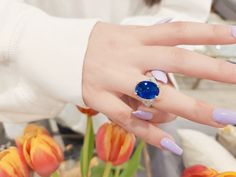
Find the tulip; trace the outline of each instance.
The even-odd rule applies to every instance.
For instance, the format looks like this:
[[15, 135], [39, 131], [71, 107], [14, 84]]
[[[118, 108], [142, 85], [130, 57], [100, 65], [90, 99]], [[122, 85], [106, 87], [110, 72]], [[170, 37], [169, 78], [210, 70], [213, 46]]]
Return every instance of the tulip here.
[[114, 166], [122, 164], [129, 160], [129, 159], [134, 148], [135, 143], [135, 139], [136, 140], [134, 135], [125, 131], [124, 129], [117, 125], [113, 123], [104, 123], [99, 129], [96, 136], [96, 148], [99, 158], [104, 161], [112, 163]]
[[216, 177], [236, 177], [236, 172], [224, 172], [226, 173], [222, 173], [215, 176]]
[[10, 148], [1, 152], [0, 153], [0, 177], [29, 177], [29, 172], [27, 167], [23, 159], [20, 155], [15, 147], [10, 147]]
[[25, 134], [34, 133], [32, 134], [38, 133], [36, 134], [40, 133], [49, 135], [49, 133], [44, 127], [36, 125], [37, 124], [28, 124], [26, 128], [25, 126], [24, 132], [24, 136]]
[[183, 175], [182, 173], [182, 177], [215, 177], [217, 175], [217, 171], [216, 171], [213, 169], [208, 168], [202, 165], [196, 165], [191, 167], [190, 167], [184, 170]]
[[53, 138], [49, 136], [48, 132], [44, 128], [36, 126], [37, 125], [29, 125], [25, 130], [24, 135], [16, 141], [17, 146], [24, 156], [25, 159], [28, 165], [37, 173], [41, 176], [48, 176], [55, 172], [63, 160], [63, 154], [60, 148]]
[[90, 108], [84, 108], [77, 106], [77, 107], [81, 113], [87, 114], [89, 116], [93, 116], [97, 114], [98, 114], [98, 112]]

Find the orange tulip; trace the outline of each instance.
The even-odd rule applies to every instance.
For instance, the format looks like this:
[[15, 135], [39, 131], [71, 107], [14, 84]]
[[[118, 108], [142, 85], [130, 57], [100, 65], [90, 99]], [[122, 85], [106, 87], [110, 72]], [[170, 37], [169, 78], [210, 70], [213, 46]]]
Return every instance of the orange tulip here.
[[48, 132], [42, 127], [41, 127], [34, 125], [29, 125], [25, 130], [24, 135], [16, 141], [17, 146], [24, 156], [27, 163], [31, 168], [41, 176], [48, 176], [54, 172], [56, 171], [60, 164], [63, 160], [63, 154], [60, 148], [53, 138], [49, 136]]
[[114, 165], [119, 165], [126, 162], [130, 157], [133, 150], [134, 149], [135, 141], [136, 140], [134, 135], [125, 131], [124, 129], [117, 125], [113, 123], [106, 123], [100, 127], [97, 133], [96, 138], [96, 148], [98, 155], [100, 159], [106, 162], [110, 162]]
[[224, 172], [226, 173], [222, 173], [215, 176], [216, 177], [236, 177], [236, 172]]
[[184, 170], [183, 175], [182, 173], [182, 177], [215, 177], [217, 175], [217, 171], [214, 170], [206, 167], [202, 165], [197, 165], [190, 167]]
[[81, 113], [87, 114], [89, 116], [93, 116], [97, 114], [98, 114], [98, 112], [90, 108], [84, 108], [77, 106], [77, 107]]
[[14, 147], [10, 147], [10, 148], [1, 152], [0, 153], [0, 177], [29, 177], [29, 172], [27, 167], [23, 159], [19, 154], [16, 148]]
[[26, 128], [25, 126], [24, 132], [24, 136], [26, 134], [32, 133], [35, 134], [36, 133], [40, 133], [49, 135], [49, 132], [44, 127], [36, 125], [37, 124], [28, 124]]

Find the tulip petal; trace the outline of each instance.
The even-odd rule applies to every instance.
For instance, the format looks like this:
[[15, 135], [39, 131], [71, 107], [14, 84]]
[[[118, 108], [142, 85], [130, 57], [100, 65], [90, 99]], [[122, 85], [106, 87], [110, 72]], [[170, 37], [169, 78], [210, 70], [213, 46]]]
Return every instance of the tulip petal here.
[[47, 145], [45, 145], [43, 141], [39, 138], [36, 138], [32, 140], [32, 146], [30, 152], [30, 157], [32, 161], [33, 168], [39, 175], [44, 176], [48, 176], [52, 173], [59, 167], [60, 163], [55, 155]]
[[226, 173], [222, 173], [216, 176], [217, 177], [236, 177], [236, 172], [224, 172]]
[[8, 175], [12, 177], [14, 176], [19, 177], [27, 177], [29, 176], [29, 172], [25, 164], [21, 159], [16, 148], [14, 147], [12, 147], [8, 149], [2, 152], [1, 151], [0, 160], [0, 170], [3, 177], [3, 175], [7, 176]]
[[25, 142], [24, 140], [23, 148], [18, 150], [21, 151], [23, 153], [25, 160], [30, 167], [31, 168], [33, 168], [33, 166], [30, 156], [31, 142], [33, 138], [34, 137], [28, 137], [26, 138], [25, 136]]
[[111, 140], [112, 126], [108, 123], [104, 123], [99, 129], [96, 135], [96, 148], [99, 158], [104, 161], [108, 161], [109, 159], [111, 144]]
[[210, 169], [202, 165], [195, 165], [193, 166], [188, 168], [184, 170], [182, 177], [216, 177], [214, 176], [218, 174], [217, 171], [213, 170], [215, 169]]
[[14, 168], [9, 164], [5, 162], [0, 162], [0, 176], [3, 177], [11, 177], [16, 176], [14, 170]]
[[50, 148], [53, 153], [57, 158], [57, 160], [61, 162], [62, 161], [64, 160], [64, 156], [60, 147], [59, 146], [52, 137], [45, 135], [40, 135], [41, 140], [44, 141], [45, 145], [46, 145]]
[[33, 133], [34, 134], [39, 134], [37, 133], [45, 134], [49, 135], [49, 133], [44, 127], [36, 125], [37, 124], [28, 124], [24, 131], [24, 135], [27, 134]]
[[113, 165], [119, 165], [127, 161], [128, 161], [128, 160], [130, 157], [134, 148], [135, 143], [135, 139], [136, 140], [134, 135], [129, 133], [125, 136], [125, 139], [121, 148], [119, 155], [117, 159], [117, 161], [113, 162]]
[[109, 157], [109, 161], [116, 161], [119, 155], [120, 150], [123, 142], [122, 141], [122, 134], [120, 129], [121, 128], [117, 126], [113, 126], [112, 130], [111, 143], [111, 149]]

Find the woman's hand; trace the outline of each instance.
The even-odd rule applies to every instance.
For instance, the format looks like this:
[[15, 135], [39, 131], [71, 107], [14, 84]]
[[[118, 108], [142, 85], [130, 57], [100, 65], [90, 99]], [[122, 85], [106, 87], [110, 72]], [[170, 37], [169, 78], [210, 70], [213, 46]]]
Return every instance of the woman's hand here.
[[[158, 69], [166, 72], [179, 73], [190, 76], [223, 82], [232, 83], [236, 83], [236, 65], [230, 63], [226, 61], [209, 57], [173, 46], [177, 45], [188, 44], [192, 45], [199, 44], [231, 44], [236, 43], [236, 38], [232, 35], [235, 28], [229, 26], [211, 25], [196, 23], [173, 22], [165, 24], [147, 27], [135, 26], [123, 26], [100, 23], [96, 25], [91, 35], [84, 64], [83, 79], [83, 97], [86, 105], [106, 115], [113, 121], [155, 146], [160, 147], [164, 147], [170, 150], [175, 145], [168, 146], [165, 138], [172, 139], [169, 135], [158, 128], [154, 123], [162, 123], [172, 120], [177, 115], [199, 123], [217, 127], [222, 127], [226, 124], [236, 124], [236, 113], [222, 109], [218, 109], [213, 106], [194, 99], [181, 93], [169, 85], [160, 83], [160, 94], [150, 108], [142, 107], [140, 101], [134, 93], [135, 86], [141, 81], [148, 79], [147, 72]], [[141, 120], [137, 118], [132, 114], [138, 107], [143, 110], [152, 114], [146, 115], [152, 120], [148, 121]], [[178, 150], [177, 154], [181, 154]]]

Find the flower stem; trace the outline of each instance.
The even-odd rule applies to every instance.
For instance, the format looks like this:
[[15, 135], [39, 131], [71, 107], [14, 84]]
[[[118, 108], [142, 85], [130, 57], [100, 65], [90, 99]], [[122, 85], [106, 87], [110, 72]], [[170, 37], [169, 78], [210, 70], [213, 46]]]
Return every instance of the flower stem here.
[[57, 171], [54, 172], [54, 173], [49, 176], [51, 177], [60, 177], [60, 173]]
[[93, 134], [93, 128], [92, 117], [88, 115], [87, 120], [87, 126], [85, 134], [83, 146], [82, 151], [82, 155], [83, 157], [81, 162], [82, 176], [84, 177], [88, 177], [89, 166], [92, 155], [91, 153], [93, 153], [90, 151], [93, 151], [94, 142], [93, 137], [95, 135], [91, 135]]
[[117, 166], [115, 172], [115, 176], [113, 177], [119, 177], [120, 176], [121, 166]]
[[109, 177], [110, 176], [110, 172], [112, 167], [112, 164], [109, 162], [107, 162], [105, 166], [104, 173], [103, 172], [103, 177]]

